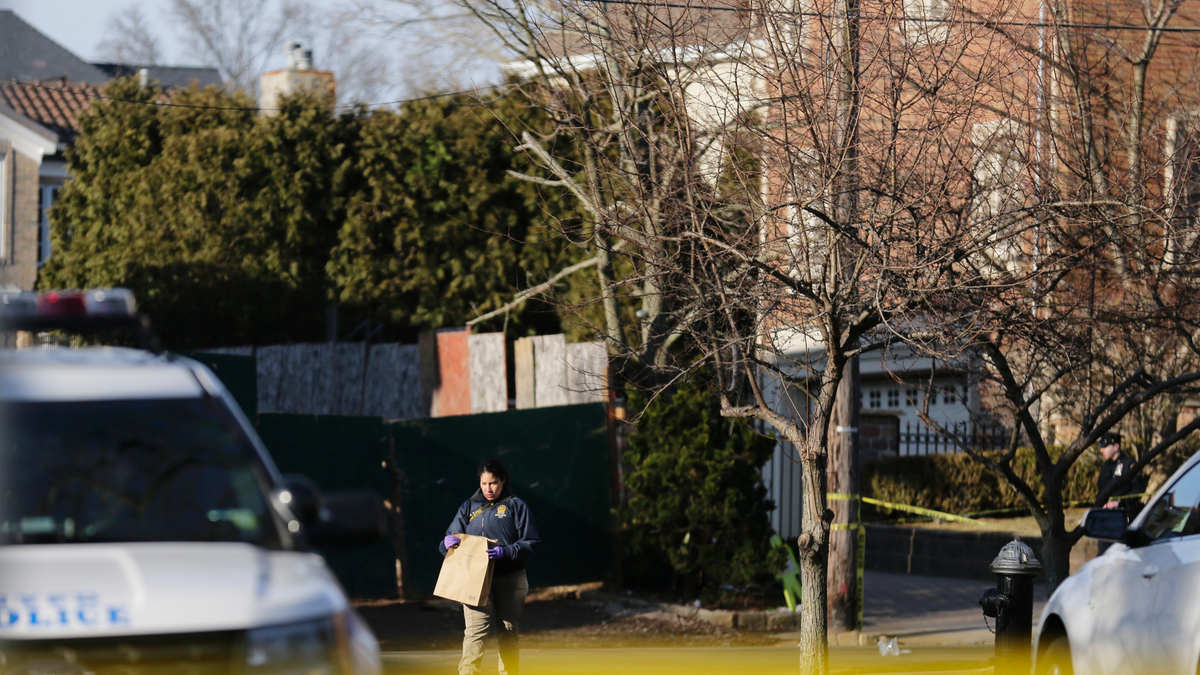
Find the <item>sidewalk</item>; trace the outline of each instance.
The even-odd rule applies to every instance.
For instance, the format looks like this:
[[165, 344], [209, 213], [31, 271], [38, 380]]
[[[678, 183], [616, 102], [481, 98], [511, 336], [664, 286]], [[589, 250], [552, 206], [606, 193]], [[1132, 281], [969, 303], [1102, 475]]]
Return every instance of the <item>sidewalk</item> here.
[[[994, 645], [994, 636], [987, 627], [978, 601], [989, 583], [980, 581], [910, 575], [873, 571], [865, 571], [864, 633], [867, 642], [874, 645], [879, 636], [898, 637], [901, 645]], [[1034, 620], [1036, 624], [1046, 600], [1045, 584], [1035, 586]], [[994, 628], [994, 620], [988, 619], [989, 624]]]

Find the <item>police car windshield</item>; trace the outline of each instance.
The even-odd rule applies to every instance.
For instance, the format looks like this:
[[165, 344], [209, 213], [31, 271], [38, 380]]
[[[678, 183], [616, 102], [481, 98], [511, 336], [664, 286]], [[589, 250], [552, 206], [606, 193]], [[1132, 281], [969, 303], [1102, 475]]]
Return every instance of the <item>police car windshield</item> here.
[[5, 404], [3, 429], [0, 433], [0, 544], [35, 544], [101, 542], [245, 542], [269, 548], [282, 548], [282, 536], [265, 498], [266, 474], [255, 453], [228, 410], [216, 399], [67, 402], [24, 402]]

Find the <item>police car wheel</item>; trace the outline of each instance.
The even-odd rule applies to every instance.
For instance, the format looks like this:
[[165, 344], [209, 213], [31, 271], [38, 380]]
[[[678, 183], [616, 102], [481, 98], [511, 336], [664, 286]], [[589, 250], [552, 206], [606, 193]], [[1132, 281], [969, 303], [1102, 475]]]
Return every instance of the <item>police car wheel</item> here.
[[1073, 675], [1070, 649], [1067, 637], [1063, 635], [1054, 638], [1045, 649], [1038, 660], [1038, 675]]

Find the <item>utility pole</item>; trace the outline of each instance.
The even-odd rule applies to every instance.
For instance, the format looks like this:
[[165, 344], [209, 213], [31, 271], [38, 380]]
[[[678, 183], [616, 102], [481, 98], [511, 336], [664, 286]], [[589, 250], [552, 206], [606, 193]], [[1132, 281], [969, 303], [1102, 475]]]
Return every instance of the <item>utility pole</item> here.
[[[827, 581], [828, 625], [831, 632], [861, 631], [860, 601], [862, 590], [858, 563], [862, 555], [859, 516], [859, 455], [860, 383], [858, 357], [853, 357], [845, 364], [835, 401], [834, 432], [828, 462], [829, 507], [834, 515], [830, 530]], [[842, 72], [836, 104], [840, 130], [840, 166], [834, 184], [837, 188], [837, 219], [846, 230], [855, 227], [857, 220], [857, 153], [860, 106], [860, 69], [859, 0], [838, 0], [837, 65]], [[844, 267], [853, 265], [853, 244], [842, 235], [838, 244], [837, 289], [842, 307], [851, 311], [854, 307], [854, 288]], [[853, 350], [857, 345], [851, 342], [844, 347]]]
[[836, 436], [831, 444], [828, 468], [829, 508], [835, 513], [831, 526], [827, 577], [828, 625], [831, 633], [861, 630], [860, 596], [862, 592], [862, 580], [859, 576], [859, 558], [864, 552], [860, 550], [859, 493], [860, 487], [859, 464], [859, 421], [860, 417], [859, 364], [857, 356], [847, 362], [836, 398], [835, 428]]

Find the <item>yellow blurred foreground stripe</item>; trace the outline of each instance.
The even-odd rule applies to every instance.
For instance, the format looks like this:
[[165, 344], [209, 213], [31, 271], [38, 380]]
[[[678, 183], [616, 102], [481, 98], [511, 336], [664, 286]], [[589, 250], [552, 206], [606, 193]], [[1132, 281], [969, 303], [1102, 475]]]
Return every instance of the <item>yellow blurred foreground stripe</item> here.
[[[748, 673], [755, 675], [792, 675], [798, 671], [798, 649], [785, 647], [680, 647], [676, 648], [600, 648], [522, 649], [521, 675], [718, 675]], [[894, 657], [881, 657], [876, 647], [831, 647], [831, 675], [870, 675], [935, 673], [939, 675], [991, 675], [992, 646], [972, 647], [913, 647], [913, 653]], [[450, 651], [409, 652], [389, 652], [384, 654], [385, 672], [389, 675], [456, 675], [459, 653]], [[489, 649], [482, 668], [484, 674], [496, 672], [497, 662], [495, 652]]]

